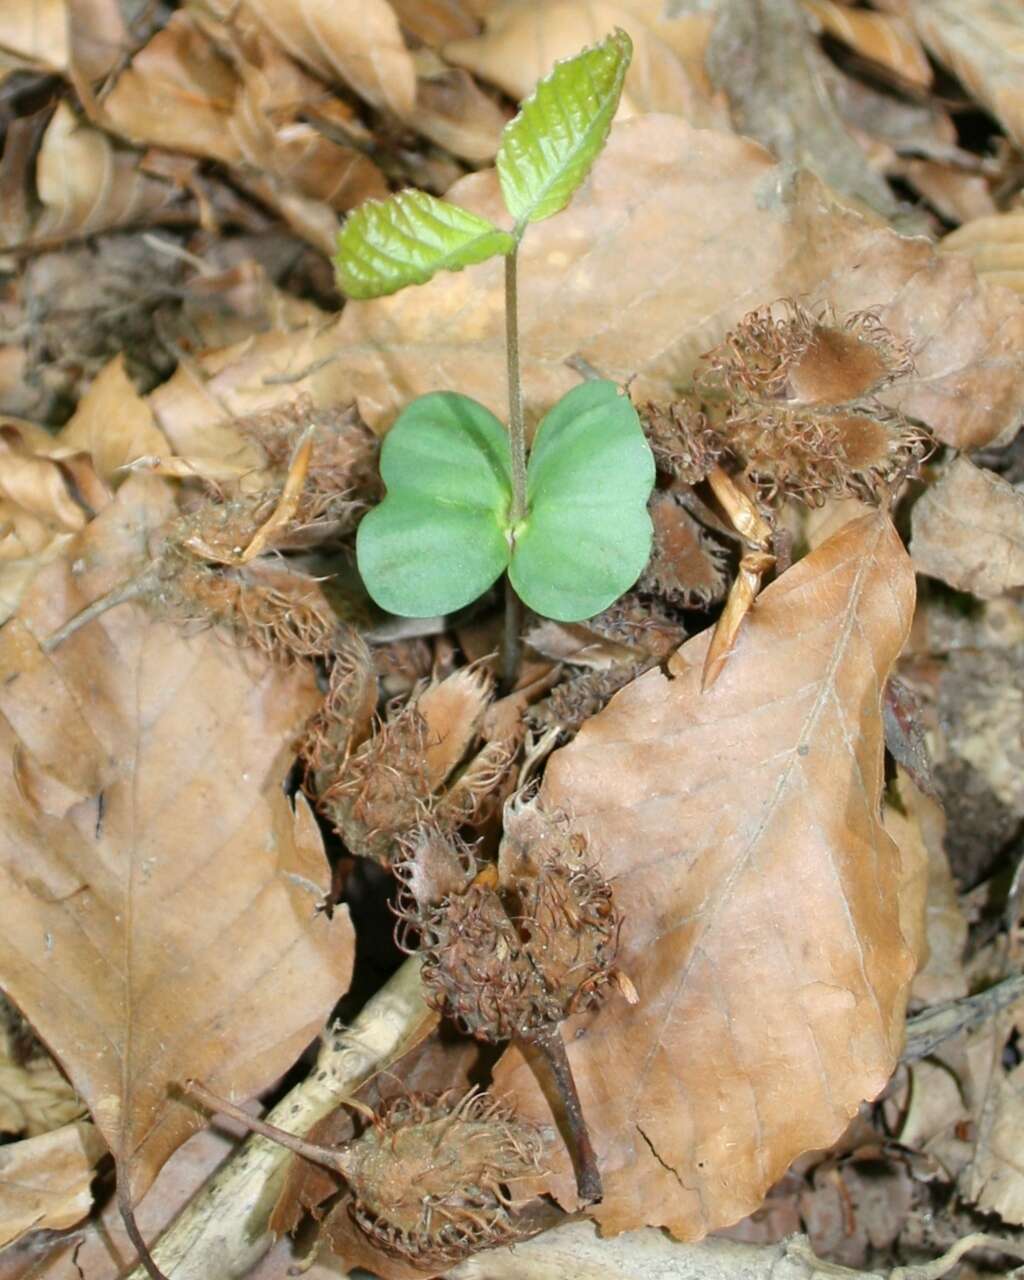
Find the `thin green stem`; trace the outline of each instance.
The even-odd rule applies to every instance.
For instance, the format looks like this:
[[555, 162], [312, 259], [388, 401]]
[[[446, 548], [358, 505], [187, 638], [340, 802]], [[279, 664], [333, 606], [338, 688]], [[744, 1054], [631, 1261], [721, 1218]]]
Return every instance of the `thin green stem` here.
[[511, 518], [514, 527], [526, 514], [526, 448], [521, 389], [519, 354], [517, 279], [517, 249], [513, 249], [505, 258], [506, 353], [509, 406], [509, 434], [512, 463], [513, 498]]

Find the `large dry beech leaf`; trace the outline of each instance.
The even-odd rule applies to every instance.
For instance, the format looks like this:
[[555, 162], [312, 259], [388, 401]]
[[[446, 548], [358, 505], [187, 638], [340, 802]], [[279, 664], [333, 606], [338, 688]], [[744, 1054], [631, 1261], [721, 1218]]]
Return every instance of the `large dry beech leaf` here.
[[0, 632], [0, 754], [12, 763], [3, 780], [0, 894], [5, 905], [5, 927], [0, 942], [0, 986], [10, 995], [64, 1066], [114, 1154], [130, 1170], [133, 1197], [142, 1196], [165, 1159], [204, 1119], [168, 1092], [192, 1075], [226, 1096], [249, 1097], [285, 1070], [320, 1027], [351, 976], [353, 936], [345, 911], [328, 921], [316, 908], [330, 877], [316, 823], [304, 801], [293, 812], [281, 786], [292, 759], [293, 739], [317, 700], [311, 674], [271, 667], [211, 630], [188, 636], [136, 605], [122, 605], [79, 631], [48, 656], [37, 641], [144, 561], [149, 536], [171, 511], [164, 480], [135, 478], [124, 483], [116, 500], [69, 546], [67, 556], [39, 573], [18, 614]]
[[928, 488], [913, 508], [911, 552], [917, 570], [958, 589], [983, 598], [994, 598], [1024, 584], [1024, 494], [992, 471], [977, 467], [965, 457], [957, 457], [935, 484]]
[[[836, 1140], [860, 1102], [883, 1088], [900, 1052], [906, 995], [916, 959], [901, 932], [898, 887], [912, 879], [879, 819], [883, 772], [882, 689], [910, 626], [915, 575], [889, 519], [873, 513], [846, 527], [786, 573], [759, 597], [718, 684], [700, 692], [708, 632], [685, 644], [667, 663], [629, 684], [549, 762], [541, 795], [546, 806], [568, 812], [589, 838], [590, 852], [611, 880], [624, 918], [620, 962], [640, 995], [635, 1007], [618, 999], [566, 1025], [566, 1044], [604, 1176], [605, 1200], [592, 1212], [610, 1232], [661, 1224], [681, 1238], [695, 1238], [750, 1213], [796, 1155]], [[497, 1070], [497, 1086], [538, 1119], [551, 1115], [519, 1053], [508, 1051]], [[550, 1185], [562, 1204], [575, 1203], [574, 1183], [563, 1156]]]
[[[815, 178], [777, 165], [761, 147], [743, 138], [693, 128], [673, 116], [643, 116], [617, 124], [590, 178], [564, 213], [530, 228], [520, 251], [521, 344], [527, 412], [535, 420], [579, 380], [565, 360], [579, 354], [608, 378], [632, 382], [633, 397], [664, 399], [689, 380], [700, 357], [753, 307], [788, 296], [833, 303], [841, 314], [870, 307], [913, 348], [917, 373], [891, 393], [908, 413], [927, 422], [948, 442], [970, 448], [1016, 430], [1024, 402], [1024, 306], [1008, 291], [981, 287], [968, 263], [939, 255], [926, 240], [899, 235], [846, 206]], [[261, 336], [207, 358], [208, 384], [198, 384], [194, 366], [179, 373], [151, 397], [157, 422], [178, 449], [178, 434], [306, 392], [321, 404], [356, 399], [367, 420], [382, 431], [409, 400], [430, 390], [458, 389], [505, 416], [503, 265], [497, 259], [386, 298], [347, 305], [338, 321], [319, 329]], [[495, 174], [490, 171], [463, 178], [449, 193], [455, 201], [507, 227]]]

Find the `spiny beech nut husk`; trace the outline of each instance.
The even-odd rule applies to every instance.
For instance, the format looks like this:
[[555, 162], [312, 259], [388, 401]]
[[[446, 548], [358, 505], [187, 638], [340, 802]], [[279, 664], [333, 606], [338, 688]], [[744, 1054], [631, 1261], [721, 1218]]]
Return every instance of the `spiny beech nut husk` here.
[[468, 1033], [490, 1042], [531, 1035], [600, 1004], [613, 977], [620, 923], [610, 885], [586, 859], [583, 839], [532, 805], [506, 807], [506, 829], [496, 887], [478, 879], [464, 891], [447, 897], [437, 905], [421, 904], [421, 949], [424, 953], [422, 978], [430, 1001]]
[[522, 1202], [515, 1196], [515, 1181], [543, 1173], [544, 1140], [538, 1127], [518, 1117], [509, 1104], [486, 1093], [471, 1093], [454, 1104], [450, 1094], [437, 1098], [412, 1095], [395, 1099], [380, 1112], [376, 1120], [346, 1149], [350, 1164], [345, 1173], [353, 1192], [352, 1213], [360, 1229], [380, 1248], [422, 1266], [449, 1265], [481, 1249], [509, 1243], [523, 1235], [516, 1222], [515, 1212]]

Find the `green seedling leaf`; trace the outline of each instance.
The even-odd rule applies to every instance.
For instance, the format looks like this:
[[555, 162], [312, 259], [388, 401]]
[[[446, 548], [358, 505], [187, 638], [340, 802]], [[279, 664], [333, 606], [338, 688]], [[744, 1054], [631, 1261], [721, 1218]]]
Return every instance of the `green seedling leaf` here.
[[393, 293], [409, 285], [424, 283], [441, 270], [454, 271], [515, 249], [515, 238], [487, 220], [460, 207], [421, 191], [407, 190], [384, 201], [368, 200], [349, 215], [338, 235], [338, 252], [333, 259], [340, 288], [352, 299], [367, 299]]
[[605, 142], [620, 99], [624, 79], [632, 54], [632, 43], [625, 31], [617, 30], [603, 42], [559, 63], [537, 86], [533, 94], [523, 102], [520, 112], [505, 128], [496, 162], [505, 205], [515, 220], [519, 236], [528, 223], [544, 219], [562, 210], [588, 173]]
[[517, 533], [509, 573], [514, 589], [531, 609], [546, 617], [562, 621], [578, 621], [600, 612], [632, 586], [643, 570], [651, 551], [652, 527], [646, 506], [655, 481], [655, 463], [632, 404], [613, 382], [602, 380], [583, 383], [568, 393], [549, 411], [538, 429], [527, 472], [528, 517]]
[[380, 469], [387, 491], [384, 501], [361, 520], [357, 536], [357, 562], [365, 586], [376, 603], [390, 612], [409, 617], [427, 617], [455, 611], [480, 596], [507, 568], [510, 552], [507, 529], [512, 492], [510, 448], [505, 428], [483, 405], [463, 395], [443, 391], [418, 398], [403, 411], [383, 441]]

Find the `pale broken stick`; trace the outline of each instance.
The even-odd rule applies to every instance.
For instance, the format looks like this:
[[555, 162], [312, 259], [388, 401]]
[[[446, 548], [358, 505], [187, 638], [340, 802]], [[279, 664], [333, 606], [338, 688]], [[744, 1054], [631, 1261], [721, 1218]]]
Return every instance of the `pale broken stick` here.
[[1024, 1258], [1021, 1243], [979, 1233], [965, 1237], [938, 1259], [917, 1265], [899, 1266], [889, 1271], [859, 1271], [816, 1257], [806, 1236], [794, 1235], [774, 1245], [756, 1245], [714, 1238], [696, 1244], [680, 1243], [653, 1227], [602, 1239], [592, 1223], [575, 1221], [513, 1246], [481, 1252], [447, 1273], [448, 1280], [607, 1280], [707, 1280], [941, 1280], [967, 1251], [981, 1247]]
[[764, 573], [774, 564], [775, 558], [771, 552], [772, 528], [759, 512], [755, 503], [720, 467], [716, 467], [708, 474], [707, 481], [721, 506], [744, 543], [745, 549], [739, 565], [737, 577], [731, 588], [724, 608], [715, 626], [705, 660], [702, 677], [702, 689], [707, 690], [713, 685], [723, 671], [743, 619], [749, 611], [759, 591]]
[[[241, 1280], [275, 1242], [267, 1224], [281, 1189], [291, 1153], [266, 1137], [250, 1136], [166, 1229], [151, 1253], [168, 1280]], [[266, 1121], [293, 1134], [301, 1136], [348, 1099], [366, 1082], [419, 1043], [435, 1026], [439, 1018], [423, 999], [419, 957], [410, 957], [358, 1015], [351, 1026], [329, 1035], [309, 1076], [268, 1113]], [[147, 1280], [144, 1270], [137, 1266], [125, 1280]]]

